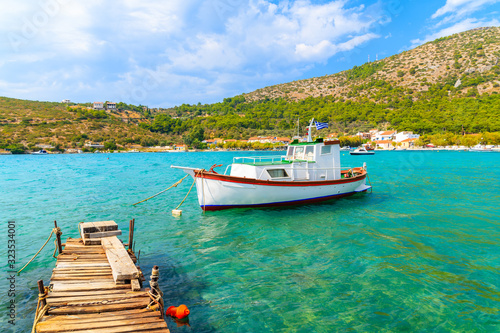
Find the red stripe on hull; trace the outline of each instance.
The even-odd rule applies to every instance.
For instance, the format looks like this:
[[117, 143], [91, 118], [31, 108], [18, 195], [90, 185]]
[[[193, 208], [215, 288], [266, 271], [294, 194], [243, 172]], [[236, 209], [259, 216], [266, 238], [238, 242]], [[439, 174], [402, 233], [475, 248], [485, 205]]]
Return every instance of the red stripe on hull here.
[[314, 181], [272, 181], [260, 180], [252, 178], [245, 178], [219, 174], [204, 172], [199, 172], [199, 169], [194, 171], [196, 177], [227, 182], [257, 185], [270, 186], [280, 186], [282, 187], [287, 186], [291, 187], [320, 186], [340, 184], [344, 184], [358, 181], [366, 178], [366, 171], [362, 171], [361, 175], [349, 178], [340, 179], [336, 180]]
[[[314, 203], [317, 203], [341, 198], [353, 195], [360, 192], [349, 192], [351, 193], [338, 194], [336, 195], [317, 198], [308, 199], [292, 201], [272, 203], [261, 204], [245, 205], [220, 205], [204, 206], [199, 206], [206, 211], [214, 211], [230, 209], [239, 208], [255, 208], [278, 207], [282, 207]], [[361, 191], [366, 193], [366, 191]]]

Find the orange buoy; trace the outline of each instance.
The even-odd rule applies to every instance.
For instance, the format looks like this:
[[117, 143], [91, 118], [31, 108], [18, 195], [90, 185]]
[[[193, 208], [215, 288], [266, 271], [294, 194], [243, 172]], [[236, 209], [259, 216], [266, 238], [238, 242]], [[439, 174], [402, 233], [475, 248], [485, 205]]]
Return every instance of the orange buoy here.
[[178, 319], [182, 319], [188, 316], [190, 312], [186, 305], [183, 304], [177, 307], [173, 306], [170, 306], [166, 311], [166, 315], [167, 315], [178, 318]]

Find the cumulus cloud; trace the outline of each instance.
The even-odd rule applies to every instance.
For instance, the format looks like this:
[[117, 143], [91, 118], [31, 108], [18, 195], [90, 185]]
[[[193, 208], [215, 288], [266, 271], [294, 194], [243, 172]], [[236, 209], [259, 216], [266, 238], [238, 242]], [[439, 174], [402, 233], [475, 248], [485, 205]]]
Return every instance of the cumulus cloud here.
[[462, 17], [468, 14], [470, 14], [478, 10], [484, 6], [499, 2], [499, 0], [447, 0], [445, 5], [437, 10], [431, 17], [433, 19], [442, 16], [446, 14], [452, 13], [454, 17]]
[[474, 28], [488, 26], [495, 26], [499, 25], [499, 21], [495, 18], [489, 19], [485, 18], [486, 15], [479, 19], [473, 16], [479, 11], [484, 10], [487, 6], [500, 2], [500, 0], [446, 0], [445, 5], [437, 9], [435, 13], [430, 18], [431, 25], [425, 28], [429, 31], [424, 38], [420, 38], [411, 40], [411, 46], [412, 48], [438, 38], [469, 30]]
[[[380, 37], [375, 28], [390, 22], [379, 4], [353, 6], [348, 0], [342, 0], [314, 3], [309, 0], [272, 1], [268, 0], [171, 0], [167, 1], [147, 0], [102, 1], [98, 0], [27, 0], [13, 3], [0, 13], [0, 32], [3, 36], [4, 59], [0, 63], [0, 74], [6, 82], [10, 81], [22, 84], [14, 75], [22, 69], [27, 91], [43, 91], [44, 87], [59, 87], [83, 101], [102, 99], [121, 98], [125, 101], [156, 105], [170, 98], [168, 105], [191, 101], [195, 95], [202, 101], [210, 102], [267, 85], [295, 79], [316, 64], [323, 64], [340, 52], [350, 51]], [[29, 94], [20, 94], [17, 85], [12, 97], [30, 98]], [[47, 99], [56, 94], [52, 90], [47, 90]], [[47, 78], [41, 81], [36, 75]]]
[[451, 35], [472, 29], [479, 27], [490, 26], [496, 26], [500, 24], [498, 20], [494, 19], [489, 21], [485, 21], [479, 20], [473, 18], [469, 18], [450, 26], [442, 29], [438, 31], [431, 34], [426, 35], [423, 39], [415, 39], [411, 41], [412, 45], [412, 48], [430, 41], [443, 37]]

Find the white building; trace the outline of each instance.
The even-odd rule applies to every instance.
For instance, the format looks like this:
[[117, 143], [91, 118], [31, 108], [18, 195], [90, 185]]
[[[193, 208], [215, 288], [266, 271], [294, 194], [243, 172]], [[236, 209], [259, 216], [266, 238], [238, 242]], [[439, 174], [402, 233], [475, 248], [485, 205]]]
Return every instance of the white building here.
[[388, 141], [386, 140], [392, 141], [394, 138], [397, 132], [395, 131], [380, 131], [375, 134], [375, 138], [374, 139], [372, 134], [372, 141]]
[[92, 148], [100, 149], [105, 148], [103, 147], [105, 146], [100, 143], [99, 143], [88, 142], [84, 144], [85, 147]]
[[70, 99], [66, 99], [62, 100], [62, 103], [68, 104], [71, 103]]
[[104, 103], [102, 102], [94, 102], [93, 104], [93, 108], [97, 110], [101, 110], [104, 109]]
[[418, 139], [420, 135], [416, 134], [413, 134], [413, 132], [403, 131], [404, 132], [397, 133], [395, 136], [394, 140], [397, 142], [401, 142], [408, 139]]
[[115, 110], [116, 108], [116, 103], [112, 102], [107, 102], [107, 109], [110, 110]]

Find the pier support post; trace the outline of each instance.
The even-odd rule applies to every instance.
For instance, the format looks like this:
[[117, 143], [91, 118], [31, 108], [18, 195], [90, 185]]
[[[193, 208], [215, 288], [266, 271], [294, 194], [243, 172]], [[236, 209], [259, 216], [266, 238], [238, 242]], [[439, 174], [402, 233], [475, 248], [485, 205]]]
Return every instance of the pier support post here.
[[135, 219], [131, 219], [129, 223], [129, 236], [128, 249], [132, 251], [133, 249], [133, 238], [135, 223]]
[[155, 265], [152, 270], [152, 272], [150, 278], [150, 282], [149, 282], [151, 290], [151, 294], [155, 297], [159, 296], [160, 312], [160, 317], [164, 319], [164, 309], [162, 296], [161, 291], [160, 291], [158, 282], [159, 278], [159, 266]]
[[56, 235], [58, 251], [58, 254], [61, 254], [62, 252], [62, 247], [61, 238], [62, 232], [58, 229], [57, 222], [58, 221], [54, 221], [54, 223], [56, 231]]
[[[38, 280], [38, 287], [39, 293], [39, 298], [43, 297], [41, 296], [40, 295], [45, 295], [45, 291], [44, 287], [43, 280]], [[47, 304], [46, 301], [46, 300], [44, 296], [40, 301], [40, 309], [42, 309]]]

